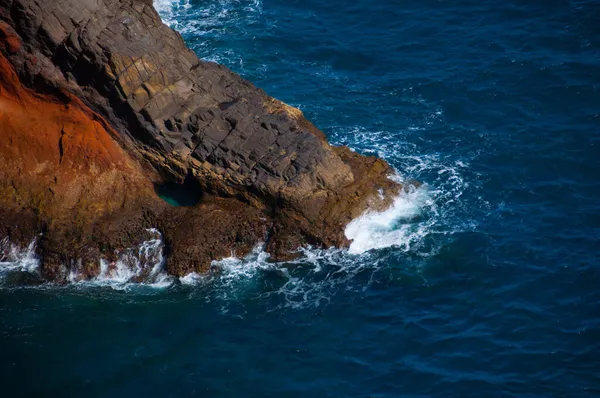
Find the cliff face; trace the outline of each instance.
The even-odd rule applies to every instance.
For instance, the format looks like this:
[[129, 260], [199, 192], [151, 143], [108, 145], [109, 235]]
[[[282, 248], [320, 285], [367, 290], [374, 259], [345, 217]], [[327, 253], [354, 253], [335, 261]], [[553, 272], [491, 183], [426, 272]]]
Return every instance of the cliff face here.
[[[167, 246], [167, 270], [174, 275], [206, 270], [211, 261], [235, 253], [242, 255], [262, 240], [275, 259], [286, 259], [299, 245], [340, 246], [348, 244], [343, 234], [344, 225], [368, 208], [383, 209], [401, 188], [387, 178], [392, 171], [384, 161], [355, 154], [345, 147], [331, 147], [322, 132], [305, 119], [300, 111], [270, 97], [223, 66], [199, 60], [185, 45], [180, 35], [163, 24], [149, 0], [0, 0], [0, 235], [20, 244], [42, 233], [39, 249], [44, 274], [58, 280], [72, 267], [90, 277], [98, 273], [98, 258], [108, 258], [146, 238], [146, 228], [156, 227], [163, 233]], [[184, 183], [203, 194], [197, 206], [172, 207], [160, 200], [154, 188], [164, 183]]]

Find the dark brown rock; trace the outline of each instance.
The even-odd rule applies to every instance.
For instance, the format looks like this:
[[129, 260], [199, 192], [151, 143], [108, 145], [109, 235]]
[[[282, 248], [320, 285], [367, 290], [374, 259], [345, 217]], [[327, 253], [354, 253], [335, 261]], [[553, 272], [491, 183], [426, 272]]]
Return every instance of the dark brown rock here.
[[[392, 171], [385, 161], [329, 146], [323, 133], [303, 117], [300, 111], [270, 97], [222, 65], [202, 61], [186, 47], [180, 35], [162, 23], [150, 0], [0, 0], [0, 48], [2, 55], [0, 100], [22, 110], [36, 107], [40, 116], [31, 135], [31, 121], [15, 114], [0, 114], [0, 127], [11, 132], [13, 139], [0, 142], [1, 159], [7, 167], [1, 175], [0, 238], [16, 228], [8, 214], [24, 214], [24, 230], [32, 236], [43, 231], [40, 252], [48, 278], [59, 278], [61, 267], [83, 262], [87, 277], [98, 272], [96, 259], [140, 242], [146, 228], [159, 227], [167, 243], [167, 270], [174, 275], [206, 270], [211, 261], [232, 254], [245, 255], [258, 241], [264, 241], [275, 259], [288, 258], [298, 246], [309, 244], [320, 246], [348, 245], [343, 233], [345, 225], [368, 208], [384, 209], [401, 188], [388, 178]], [[153, 189], [153, 185], [184, 181], [187, 177], [204, 193], [202, 201], [192, 208], [172, 208], [160, 200]], [[56, 116], [42, 124], [46, 112]], [[77, 122], [61, 125], [70, 118]]]

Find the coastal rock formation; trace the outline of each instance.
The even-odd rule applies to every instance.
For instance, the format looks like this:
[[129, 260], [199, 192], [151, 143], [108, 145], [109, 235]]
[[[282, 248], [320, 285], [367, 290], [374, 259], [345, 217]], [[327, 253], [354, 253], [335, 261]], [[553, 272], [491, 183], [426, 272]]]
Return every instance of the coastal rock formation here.
[[[180, 35], [162, 23], [150, 0], [0, 0], [0, 237], [22, 245], [36, 237], [44, 276], [58, 281], [74, 270], [90, 278], [99, 273], [99, 258], [115, 259], [119, 252], [144, 241], [150, 228], [157, 228], [164, 235], [167, 272], [176, 275], [206, 271], [212, 261], [235, 253], [242, 256], [259, 242], [266, 242], [266, 249], [276, 261], [290, 258], [298, 247], [308, 244], [325, 247], [348, 245], [343, 233], [345, 224], [368, 209], [384, 209], [402, 188], [388, 178], [393, 170], [381, 159], [359, 155], [344, 147], [330, 147], [323, 133], [304, 118], [302, 112], [271, 97], [222, 65], [202, 61], [186, 46]], [[175, 208], [158, 197], [156, 188], [174, 183], [183, 184], [199, 194], [197, 205]]]

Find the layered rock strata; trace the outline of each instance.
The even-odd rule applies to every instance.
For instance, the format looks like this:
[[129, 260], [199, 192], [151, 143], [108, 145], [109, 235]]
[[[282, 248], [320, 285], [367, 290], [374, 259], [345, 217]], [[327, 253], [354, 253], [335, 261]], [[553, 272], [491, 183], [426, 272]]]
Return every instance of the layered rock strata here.
[[[388, 178], [392, 171], [388, 164], [377, 158], [360, 156], [345, 147], [330, 147], [324, 135], [297, 110], [273, 98], [223, 66], [201, 60], [186, 47], [180, 35], [162, 23], [150, 0], [0, 0], [0, 237], [22, 245], [37, 237], [42, 273], [49, 279], [61, 280], [74, 269], [89, 279], [99, 273], [99, 258], [110, 259], [147, 238], [147, 228], [159, 228], [166, 242], [166, 271], [175, 275], [206, 271], [212, 261], [235, 253], [241, 256], [261, 241], [275, 260], [291, 258], [298, 247], [307, 244], [324, 247], [348, 245], [342, 230], [348, 222], [368, 209], [384, 209], [402, 188]], [[167, 183], [184, 183], [200, 195], [198, 204], [186, 207], [172, 207], [157, 196], [156, 188]]]

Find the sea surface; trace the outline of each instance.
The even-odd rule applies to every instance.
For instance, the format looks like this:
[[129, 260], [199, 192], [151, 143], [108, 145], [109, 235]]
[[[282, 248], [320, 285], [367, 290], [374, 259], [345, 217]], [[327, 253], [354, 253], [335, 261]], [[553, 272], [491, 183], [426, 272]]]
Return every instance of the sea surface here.
[[[96, 281], [60, 285], [25, 283], [38, 267], [33, 248], [14, 252], [12, 258], [0, 265], [0, 396], [93, 397], [599, 397], [600, 388], [600, 2], [588, 0], [426, 0], [418, 1], [368, 0], [198, 0], [182, 1], [154, 0], [162, 16], [203, 59], [223, 63], [274, 96], [299, 108], [337, 145], [348, 145], [359, 153], [384, 157], [397, 171], [399, 180], [421, 180], [425, 187], [397, 198], [393, 208], [382, 214], [367, 214], [350, 224], [345, 233], [355, 241], [348, 250], [303, 249], [303, 257], [293, 263], [273, 264], [259, 247], [245, 259], [230, 258], [214, 264], [215, 272], [208, 276], [190, 275], [177, 283], [163, 275], [144, 285], [131, 284], [126, 270], [101, 275]], [[162, 241], [158, 231], [155, 239], [131, 252], [160, 271]]]

